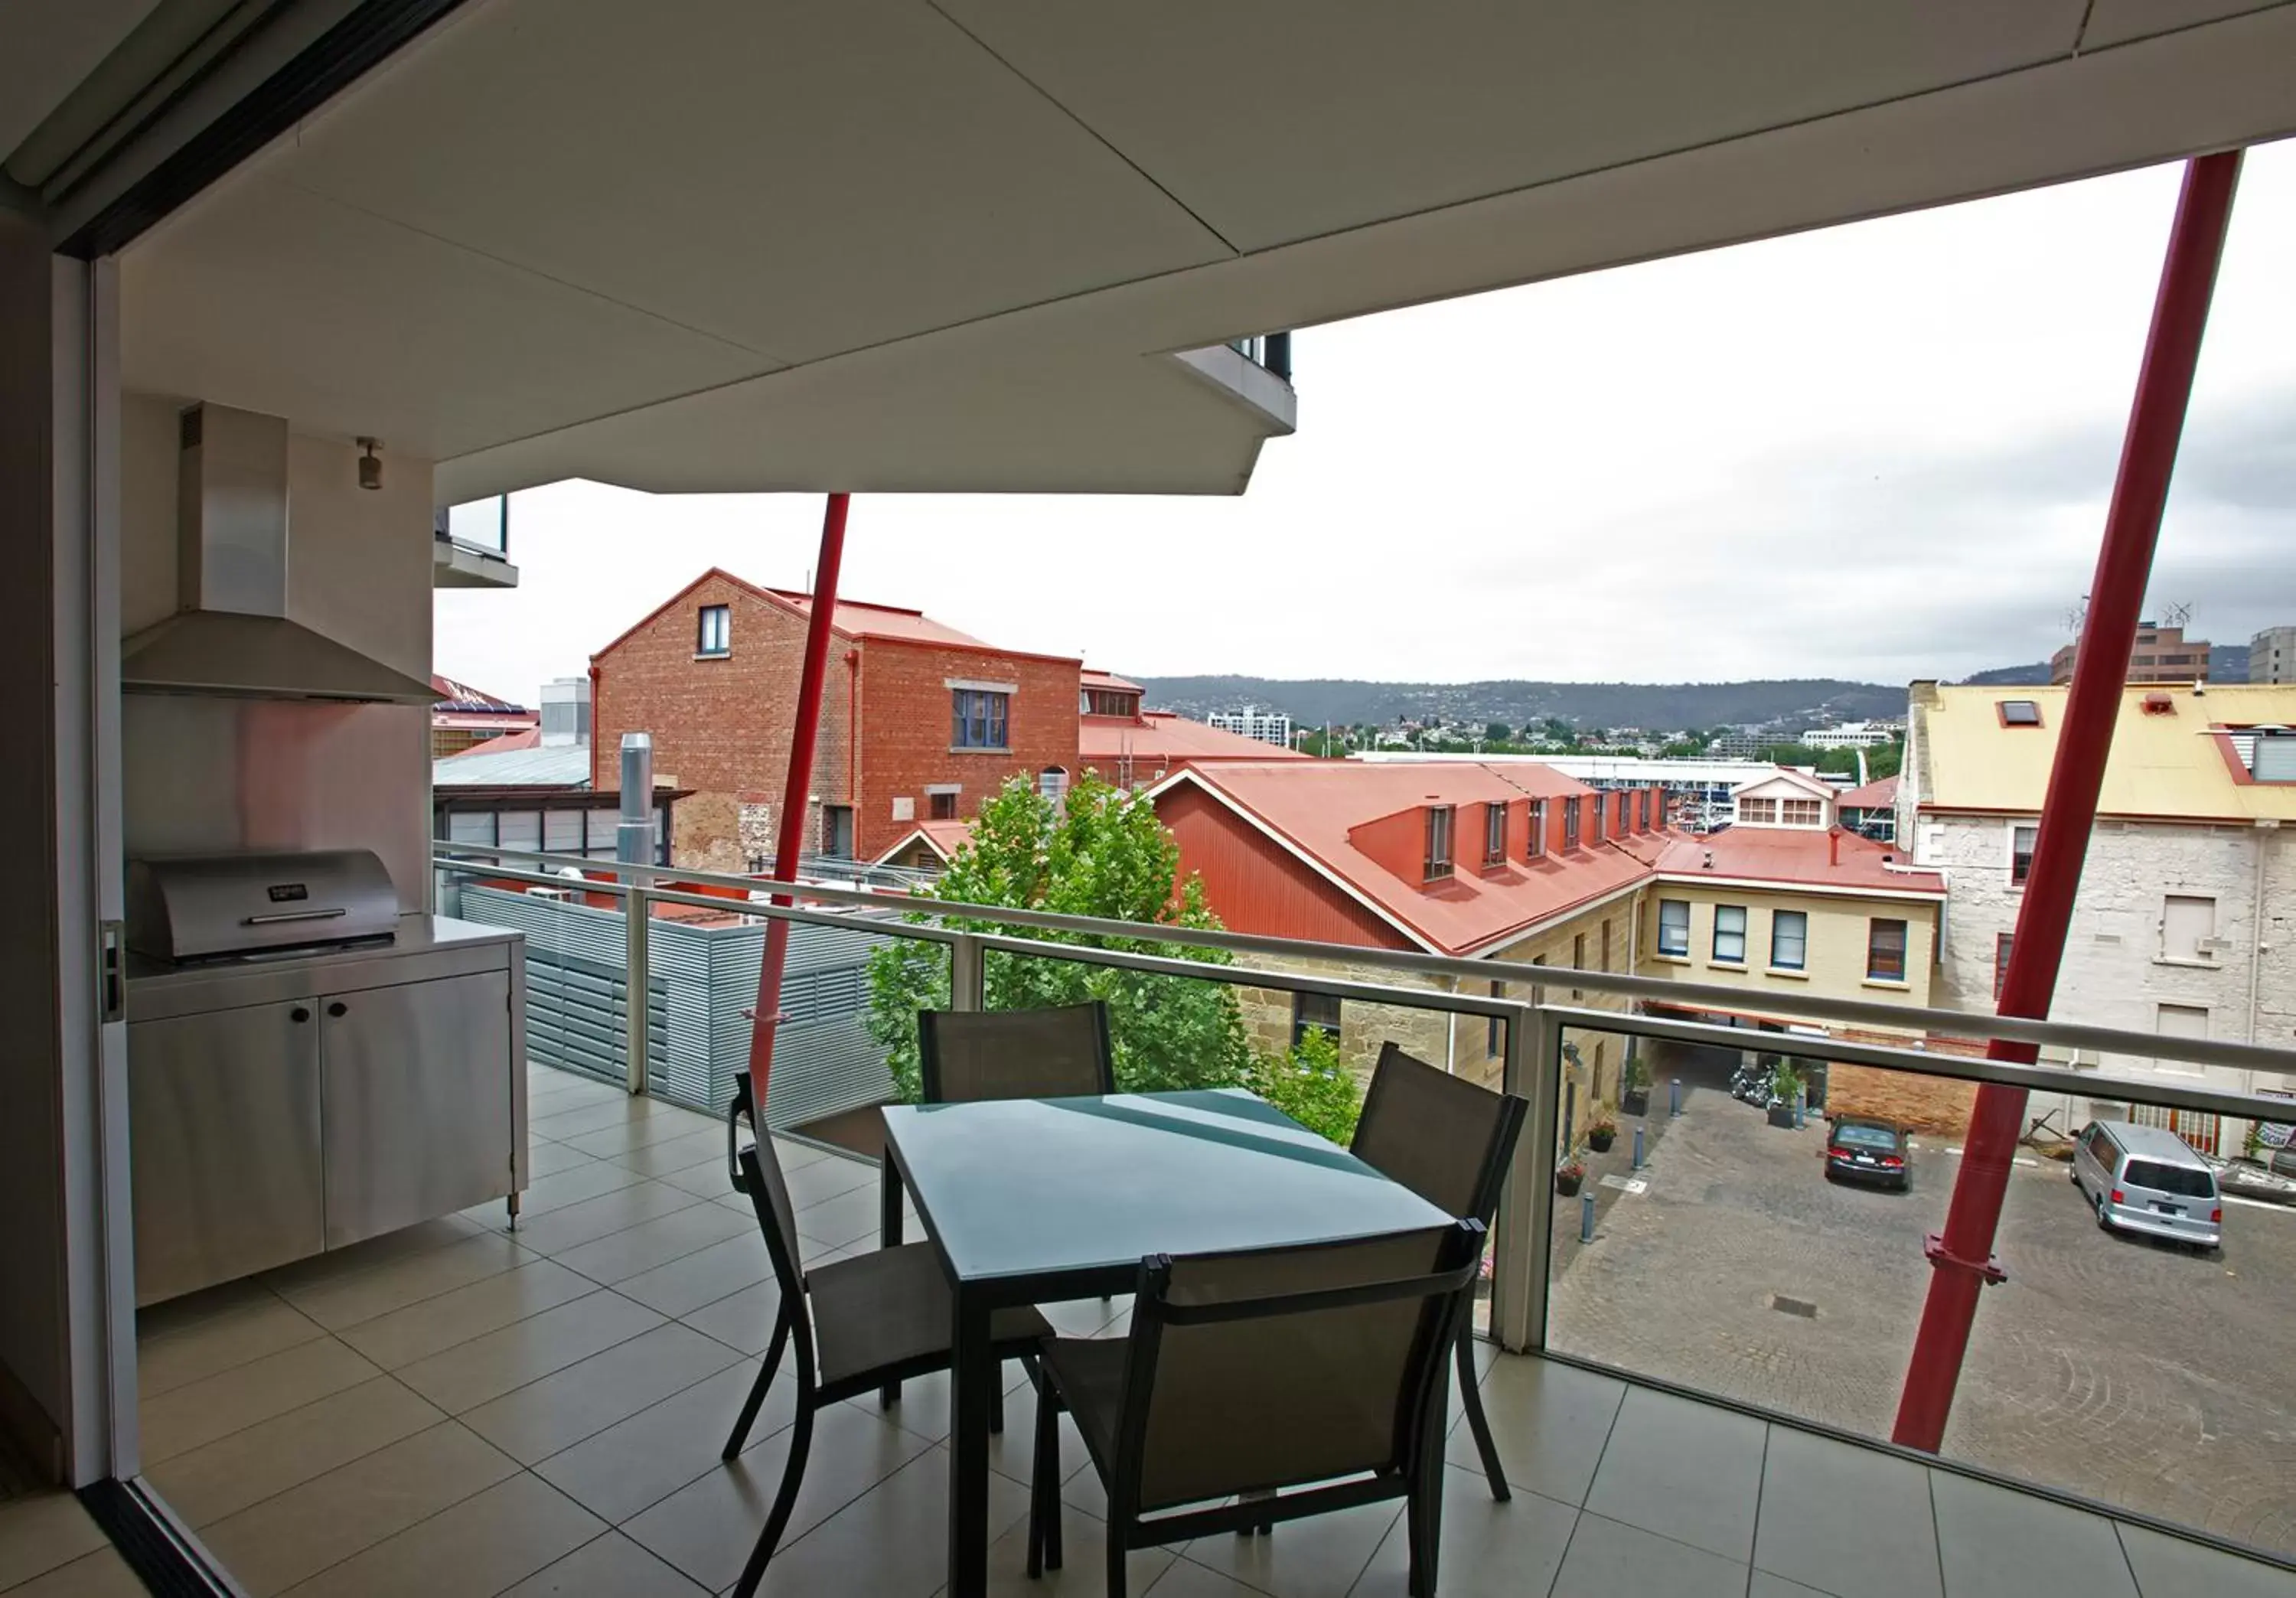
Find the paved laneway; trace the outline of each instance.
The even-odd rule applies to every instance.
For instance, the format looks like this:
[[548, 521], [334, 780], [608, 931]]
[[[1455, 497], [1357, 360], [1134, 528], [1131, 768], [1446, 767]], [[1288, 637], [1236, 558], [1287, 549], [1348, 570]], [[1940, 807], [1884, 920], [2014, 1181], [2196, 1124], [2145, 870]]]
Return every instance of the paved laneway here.
[[[2296, 1211], [2230, 1205], [2221, 1259], [2100, 1233], [2061, 1164], [2034, 1159], [2013, 1173], [1998, 1247], [2010, 1280], [1985, 1294], [1947, 1442], [1947, 1452], [2014, 1476], [2049, 1483], [2286, 1553], [2296, 1553]], [[1927, 1281], [1922, 1236], [1940, 1227], [1957, 1162], [1946, 1140], [1922, 1139], [1911, 1194], [1830, 1185], [1822, 1175], [1823, 1129], [1775, 1130], [1693, 1062], [1680, 1068], [1688, 1089], [1685, 1115], [1653, 1143], [1644, 1193], [1606, 1193], [1595, 1243], [1561, 1250], [1549, 1329], [1551, 1347], [1871, 1435], [1887, 1436]], [[1558, 1204], [1558, 1229], [1578, 1225], [1576, 1207]]]

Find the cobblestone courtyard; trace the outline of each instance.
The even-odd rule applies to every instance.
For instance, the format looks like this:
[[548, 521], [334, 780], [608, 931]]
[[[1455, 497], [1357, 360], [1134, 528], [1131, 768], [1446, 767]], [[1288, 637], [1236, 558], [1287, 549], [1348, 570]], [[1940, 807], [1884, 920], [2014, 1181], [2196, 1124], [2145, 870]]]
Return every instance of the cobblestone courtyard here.
[[[2220, 1259], [2101, 1233], [2061, 1164], [2022, 1155], [2012, 1180], [1997, 1250], [2010, 1278], [1984, 1294], [1945, 1446], [1949, 1455], [2296, 1557], [2296, 1209], [2228, 1204]], [[1677, 1054], [1660, 1065], [1645, 1192], [1603, 1189], [1596, 1241], [1578, 1246], [1577, 1201], [1558, 1200], [1549, 1340], [1554, 1348], [1865, 1434], [1887, 1436], [1928, 1278], [1922, 1236], [1940, 1227], [1958, 1163], [1950, 1139], [1921, 1138], [1910, 1194], [1837, 1186], [1823, 1179], [1823, 1122], [1802, 1131], [1778, 1130], [1722, 1089], [1727, 1065]], [[1685, 1115], [1665, 1123], [1665, 1079], [1685, 1079]], [[1593, 1170], [1624, 1172], [1627, 1138]]]

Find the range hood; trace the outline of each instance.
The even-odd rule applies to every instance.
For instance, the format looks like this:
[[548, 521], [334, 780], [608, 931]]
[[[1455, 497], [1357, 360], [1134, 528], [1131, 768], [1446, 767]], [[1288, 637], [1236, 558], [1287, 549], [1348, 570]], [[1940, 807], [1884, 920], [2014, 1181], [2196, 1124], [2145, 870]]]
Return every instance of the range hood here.
[[204, 404], [182, 413], [178, 492], [179, 613], [122, 641], [121, 687], [132, 692], [430, 705], [438, 696], [431, 685], [287, 619], [289, 534], [287, 424], [283, 419]]

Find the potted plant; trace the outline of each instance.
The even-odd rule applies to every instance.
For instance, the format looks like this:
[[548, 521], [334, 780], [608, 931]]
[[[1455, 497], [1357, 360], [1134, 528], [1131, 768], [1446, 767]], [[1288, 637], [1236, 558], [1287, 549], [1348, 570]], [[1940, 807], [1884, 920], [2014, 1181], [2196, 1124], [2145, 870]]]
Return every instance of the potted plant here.
[[1598, 1153], [1609, 1151], [1614, 1143], [1618, 1129], [1615, 1122], [1606, 1117], [1593, 1121], [1587, 1127], [1587, 1141], [1593, 1151]]
[[1621, 1101], [1622, 1113], [1640, 1117], [1647, 1114], [1652, 1084], [1652, 1076], [1647, 1063], [1638, 1055], [1628, 1061]]
[[1774, 1068], [1770, 1082], [1767, 1112], [1768, 1125], [1790, 1129], [1794, 1125], [1794, 1100], [1802, 1085], [1800, 1074], [1785, 1060], [1780, 1059]]
[[1583, 1163], [1575, 1156], [1557, 1167], [1555, 1174], [1556, 1191], [1561, 1196], [1570, 1197], [1578, 1193], [1585, 1179], [1586, 1168]]

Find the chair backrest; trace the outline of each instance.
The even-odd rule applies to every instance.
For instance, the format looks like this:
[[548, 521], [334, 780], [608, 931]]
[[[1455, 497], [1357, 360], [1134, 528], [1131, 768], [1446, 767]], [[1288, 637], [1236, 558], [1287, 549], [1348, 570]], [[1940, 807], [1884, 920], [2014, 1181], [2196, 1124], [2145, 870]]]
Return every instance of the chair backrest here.
[[1490, 1225], [1529, 1105], [1520, 1095], [1496, 1093], [1418, 1060], [1389, 1041], [1379, 1056], [1352, 1142], [1351, 1151], [1387, 1176], [1455, 1216]]
[[1235, 1494], [1409, 1467], [1476, 1272], [1483, 1228], [1465, 1221], [1442, 1227], [1325, 1245], [1144, 1260], [1133, 1321], [1111, 1497], [1111, 1512], [1124, 1516]]
[[1095, 1002], [1053, 1008], [972, 1012], [919, 1012], [922, 1095], [927, 1102], [1105, 1094], [1115, 1092], [1106, 1004]]
[[733, 1155], [737, 1188], [750, 1198], [769, 1256], [784, 1314], [788, 1315], [796, 1348], [796, 1372], [802, 1389], [809, 1391], [816, 1366], [810, 1310], [807, 1299], [792, 1202], [770, 1135], [762, 1132], [753, 1140], [741, 1143]]

